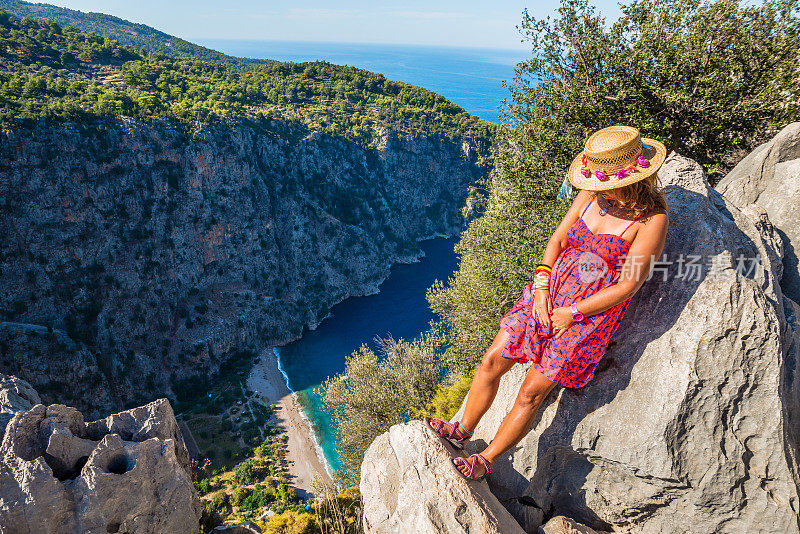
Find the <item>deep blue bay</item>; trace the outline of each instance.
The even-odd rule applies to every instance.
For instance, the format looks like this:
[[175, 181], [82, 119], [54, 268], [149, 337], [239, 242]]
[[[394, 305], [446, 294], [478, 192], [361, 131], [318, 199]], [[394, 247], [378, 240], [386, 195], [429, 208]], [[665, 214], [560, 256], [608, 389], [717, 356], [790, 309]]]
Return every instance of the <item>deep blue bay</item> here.
[[317, 439], [330, 465], [335, 468], [341, 467], [334, 444], [335, 431], [320, 399], [313, 389], [327, 378], [344, 371], [344, 359], [364, 344], [377, 351], [379, 346], [375, 337], [411, 340], [427, 329], [434, 315], [430, 310], [425, 297], [426, 291], [436, 279], [447, 281], [457, 266], [457, 256], [453, 249], [458, 238], [437, 238], [420, 242], [420, 246], [425, 254], [418, 262], [409, 264], [396, 264], [392, 266], [390, 276], [380, 285], [378, 294], [360, 297], [352, 297], [334, 306], [331, 311], [332, 317], [327, 318], [313, 332], [305, 329], [301, 339], [276, 349], [291, 389], [297, 393], [306, 415], [313, 424]]
[[[412, 340], [428, 329], [430, 321], [435, 318], [425, 298], [426, 291], [437, 279], [446, 281], [457, 267], [458, 260], [453, 248], [458, 238], [436, 238], [419, 243], [425, 254], [417, 263], [393, 265], [389, 278], [380, 286], [378, 294], [347, 299], [332, 308], [331, 315], [312, 331], [305, 329], [300, 340], [275, 349], [290, 388], [297, 393], [297, 397], [311, 423], [326, 459], [334, 469], [341, 466], [335, 446], [336, 431], [315, 389], [328, 378], [344, 371], [344, 359], [365, 343], [374, 350], [378, 349], [377, 337]], [[499, 122], [499, 103], [510, 94], [502, 81], [513, 81], [515, 65], [527, 57], [526, 51], [420, 46], [230, 40], [203, 40], [200, 44], [237, 56], [299, 62], [323, 60], [336, 64], [353, 66], [380, 73], [389, 79], [423, 87], [438, 93], [464, 108], [467, 112], [493, 122]]]
[[262, 41], [206, 39], [195, 42], [234, 56], [297, 62], [324, 60], [335, 64], [352, 66], [383, 74], [388, 79], [420, 86], [440, 94], [462, 107], [469, 113], [493, 122], [499, 122], [498, 108], [502, 100], [510, 95], [508, 89], [501, 84], [504, 80], [510, 83], [514, 77], [514, 67], [530, 54], [524, 50], [518, 50], [349, 43]]

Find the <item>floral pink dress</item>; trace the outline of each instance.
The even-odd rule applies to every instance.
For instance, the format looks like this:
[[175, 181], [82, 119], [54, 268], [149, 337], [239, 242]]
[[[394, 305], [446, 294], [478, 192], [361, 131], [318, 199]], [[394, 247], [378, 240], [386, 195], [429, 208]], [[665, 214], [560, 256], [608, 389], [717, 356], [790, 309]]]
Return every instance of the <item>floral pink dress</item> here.
[[[553, 338], [552, 325], [543, 326], [533, 312], [533, 284], [527, 284], [521, 297], [509, 312], [501, 319], [500, 324], [510, 335], [501, 355], [520, 363], [533, 362], [533, 367], [549, 379], [565, 387], [580, 388], [593, 378], [595, 369], [602, 357], [628, 306], [630, 298], [603, 312], [587, 317], [579, 323], [575, 323], [558, 338]], [[554, 308], [571, 305], [616, 282], [630, 244], [617, 234], [593, 234], [583, 221], [583, 215], [593, 200], [594, 196], [579, 218], [568, 230], [568, 243], [552, 267], [549, 283]], [[635, 219], [627, 226], [621, 235], [639, 219]]]

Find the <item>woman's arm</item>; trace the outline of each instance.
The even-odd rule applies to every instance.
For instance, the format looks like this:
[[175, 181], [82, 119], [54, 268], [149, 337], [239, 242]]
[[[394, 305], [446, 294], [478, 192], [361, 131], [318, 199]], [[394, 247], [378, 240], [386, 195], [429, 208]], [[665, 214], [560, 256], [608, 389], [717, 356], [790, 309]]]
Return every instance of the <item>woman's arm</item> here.
[[[641, 287], [648, 277], [654, 261], [661, 255], [665, 242], [668, 225], [668, 218], [666, 213], [656, 213], [637, 232], [633, 242], [629, 248], [617, 282], [576, 303], [576, 309], [586, 316], [594, 315], [602, 312], [633, 296]], [[561, 328], [555, 337], [559, 337], [574, 323], [570, 307], [555, 308], [552, 313], [554, 326]]]
[[[560, 254], [567, 247], [568, 229], [577, 221], [586, 205], [587, 205], [595, 192], [582, 189], [576, 196], [570, 208], [565, 215], [562, 221], [552, 235], [546, 247], [542, 262], [552, 267]], [[537, 289], [534, 293], [534, 310], [540, 322], [546, 326], [550, 323], [550, 315], [552, 311], [552, 301], [549, 290]]]

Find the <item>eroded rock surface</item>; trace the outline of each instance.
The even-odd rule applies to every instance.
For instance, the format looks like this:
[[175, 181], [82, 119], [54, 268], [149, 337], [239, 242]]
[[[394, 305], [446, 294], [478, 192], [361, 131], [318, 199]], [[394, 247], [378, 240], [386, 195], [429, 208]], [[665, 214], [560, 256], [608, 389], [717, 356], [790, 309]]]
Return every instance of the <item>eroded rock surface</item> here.
[[717, 184], [716, 189], [740, 209], [754, 203], [762, 207], [785, 241], [784, 274], [781, 280], [781, 286], [786, 294], [796, 302], [800, 301], [800, 275], [797, 252], [800, 247], [800, 160], [800, 122], [795, 122], [785, 127], [776, 137], [760, 146], [745, 158], [724, 178]]
[[556, 516], [549, 520], [546, 524], [541, 526], [538, 531], [538, 534], [607, 534], [603, 532], [597, 531], [579, 523], [572, 519], [562, 516]]
[[[104, 420], [85, 423], [82, 414], [73, 408], [57, 404], [47, 406], [37, 404], [29, 409], [17, 411], [8, 424], [0, 450], [0, 532], [7, 534], [109, 533], [152, 534], [171, 532], [199, 532], [200, 506], [189, 472], [188, 455], [169, 403], [163, 399], [144, 406], [109, 416]], [[19, 385], [13, 378], [0, 378], [0, 387]], [[0, 398], [9, 397], [9, 390], [1, 389]]]
[[41, 403], [39, 396], [29, 383], [14, 376], [0, 374], [0, 434], [2, 433], [6, 425], [16, 413], [30, 409], [35, 405]]
[[473, 532], [513, 534], [522, 532], [518, 524], [492, 494], [485, 482], [463, 480], [450, 465], [453, 455], [440, 440], [419, 421], [413, 421], [406, 424], [396, 425], [375, 440], [367, 451], [362, 466], [360, 488], [364, 503], [364, 530], [368, 533], [407, 533], [428, 534], [469, 533]]

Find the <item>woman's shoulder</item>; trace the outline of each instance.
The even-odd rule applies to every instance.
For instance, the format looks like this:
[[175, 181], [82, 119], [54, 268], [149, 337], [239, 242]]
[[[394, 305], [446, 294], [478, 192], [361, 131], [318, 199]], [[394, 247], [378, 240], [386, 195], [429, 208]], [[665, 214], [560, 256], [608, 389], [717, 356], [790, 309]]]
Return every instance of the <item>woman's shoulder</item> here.
[[668, 211], [662, 207], [657, 206], [639, 219], [643, 222], [647, 222], [653, 219], [664, 221], [668, 220]]
[[669, 221], [668, 211], [661, 207], [656, 207], [645, 215], [639, 218], [639, 221], [642, 225], [642, 227], [655, 232], [666, 231]]

